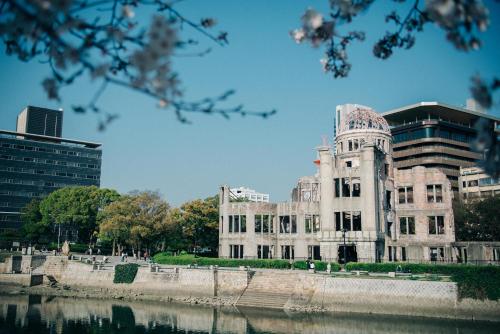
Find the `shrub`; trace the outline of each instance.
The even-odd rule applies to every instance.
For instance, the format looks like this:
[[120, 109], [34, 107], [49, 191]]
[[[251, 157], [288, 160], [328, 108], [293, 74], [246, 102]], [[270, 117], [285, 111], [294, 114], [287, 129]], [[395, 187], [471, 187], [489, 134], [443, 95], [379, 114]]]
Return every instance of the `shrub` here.
[[345, 270], [364, 270], [372, 272], [385, 272], [396, 271], [399, 265], [403, 271], [407, 271], [416, 274], [426, 274], [449, 275], [453, 281], [457, 283], [459, 298], [489, 299], [494, 300], [500, 299], [500, 267], [492, 266], [477, 266], [458, 264], [440, 265], [442, 264], [423, 264], [401, 263], [348, 263]]
[[137, 273], [139, 265], [137, 264], [130, 263], [128, 264], [116, 265], [115, 268], [114, 280], [112, 281], [115, 283], [127, 283], [129, 284], [133, 282]]

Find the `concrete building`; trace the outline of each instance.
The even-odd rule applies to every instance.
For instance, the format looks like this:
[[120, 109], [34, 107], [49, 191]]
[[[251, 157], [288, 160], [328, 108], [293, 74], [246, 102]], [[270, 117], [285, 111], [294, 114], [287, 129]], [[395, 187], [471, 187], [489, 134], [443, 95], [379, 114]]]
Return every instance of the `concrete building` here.
[[401, 170], [421, 166], [438, 168], [450, 179], [453, 192], [458, 193], [459, 185], [460, 168], [474, 167], [477, 161], [483, 158], [481, 154], [472, 151], [471, 145], [476, 133], [474, 125], [480, 119], [490, 122], [492, 129], [497, 129], [500, 119], [480, 111], [469, 109], [475, 107], [469, 100], [467, 109], [436, 102], [422, 102], [388, 111], [381, 114], [387, 121], [391, 127], [391, 132], [393, 136], [393, 155], [394, 167]]
[[500, 180], [491, 177], [483, 171], [485, 170], [478, 167], [471, 167], [467, 168], [460, 168], [459, 185], [459, 192], [462, 200], [467, 201], [500, 195]]
[[254, 202], [264, 202], [268, 203], [269, 201], [269, 194], [259, 193], [252, 189], [244, 187], [239, 187], [237, 188], [231, 188], [230, 190], [230, 194], [231, 198], [236, 199], [242, 199]]
[[341, 114], [336, 128], [335, 151], [325, 142], [317, 148], [319, 157], [316, 175], [301, 177], [292, 192], [291, 201], [283, 203], [244, 203], [231, 201], [229, 187], [223, 186], [220, 191], [219, 257], [246, 258], [319, 259], [338, 262], [361, 261], [366, 262], [407, 260], [418, 261], [452, 261], [451, 243], [455, 240], [451, 202], [452, 196], [450, 181], [439, 169], [419, 166], [404, 170], [394, 169], [393, 154], [393, 141], [387, 121], [368, 107], [356, 106]]
[[[69, 186], [100, 186], [101, 164], [101, 144], [63, 138], [59, 136], [49, 136], [29, 133], [0, 130], [0, 233], [9, 230], [18, 230], [22, 224], [20, 212], [25, 205], [35, 198], [43, 198], [56, 189]], [[28, 107], [19, 115], [24, 115], [33, 107]], [[30, 121], [26, 124], [35, 124]]]

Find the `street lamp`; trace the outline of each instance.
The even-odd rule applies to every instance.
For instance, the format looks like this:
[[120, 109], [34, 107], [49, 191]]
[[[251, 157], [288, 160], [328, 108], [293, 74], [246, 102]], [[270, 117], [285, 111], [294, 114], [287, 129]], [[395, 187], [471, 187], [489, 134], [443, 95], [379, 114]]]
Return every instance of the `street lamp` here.
[[343, 258], [344, 266], [346, 263], [346, 234], [347, 230], [348, 229], [344, 228], [340, 231], [342, 231], [343, 241]]

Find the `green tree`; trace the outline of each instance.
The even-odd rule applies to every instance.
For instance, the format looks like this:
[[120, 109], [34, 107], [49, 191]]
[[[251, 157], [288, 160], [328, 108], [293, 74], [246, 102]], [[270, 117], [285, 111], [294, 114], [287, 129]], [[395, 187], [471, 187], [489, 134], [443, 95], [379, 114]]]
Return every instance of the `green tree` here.
[[490, 197], [480, 201], [466, 203], [460, 200], [455, 200], [453, 203], [453, 208], [455, 224], [456, 236], [457, 240], [464, 241], [491, 241], [500, 240], [500, 197]]
[[36, 244], [42, 243], [44, 244], [50, 242], [50, 225], [42, 220], [42, 215], [40, 211], [40, 207], [41, 199], [35, 198], [30, 202], [21, 210], [23, 225], [21, 229], [24, 240], [31, 243]]
[[157, 192], [146, 191], [142, 192], [135, 192], [125, 196], [107, 206], [100, 212], [99, 217], [100, 225], [99, 229], [101, 238], [113, 241], [113, 251], [118, 245], [118, 252], [121, 252], [125, 244], [131, 247], [134, 253], [144, 248], [151, 249], [155, 249], [161, 248], [164, 234], [166, 230], [166, 221], [170, 208], [167, 202], [165, 202]]
[[40, 211], [42, 215], [42, 222], [49, 227], [52, 224], [64, 224], [72, 227], [78, 230], [79, 239], [85, 242], [92, 243], [97, 227], [97, 215], [100, 209], [121, 196], [116, 191], [108, 189], [100, 189], [94, 186], [80, 186], [76, 187], [68, 187], [59, 189], [53, 192], [40, 202]]
[[184, 236], [189, 243], [189, 247], [209, 247], [216, 249], [218, 245], [218, 226], [219, 219], [218, 196], [213, 196], [200, 201], [200, 199], [185, 203], [181, 207], [182, 218], [180, 222], [181, 223]]

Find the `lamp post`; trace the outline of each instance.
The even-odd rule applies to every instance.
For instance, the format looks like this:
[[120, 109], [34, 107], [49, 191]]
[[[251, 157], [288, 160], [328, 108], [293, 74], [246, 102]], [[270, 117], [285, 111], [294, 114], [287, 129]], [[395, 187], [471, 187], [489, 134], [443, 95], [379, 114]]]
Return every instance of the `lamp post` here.
[[344, 267], [346, 263], [346, 234], [347, 230], [344, 228], [342, 229], [343, 243], [343, 257]]

